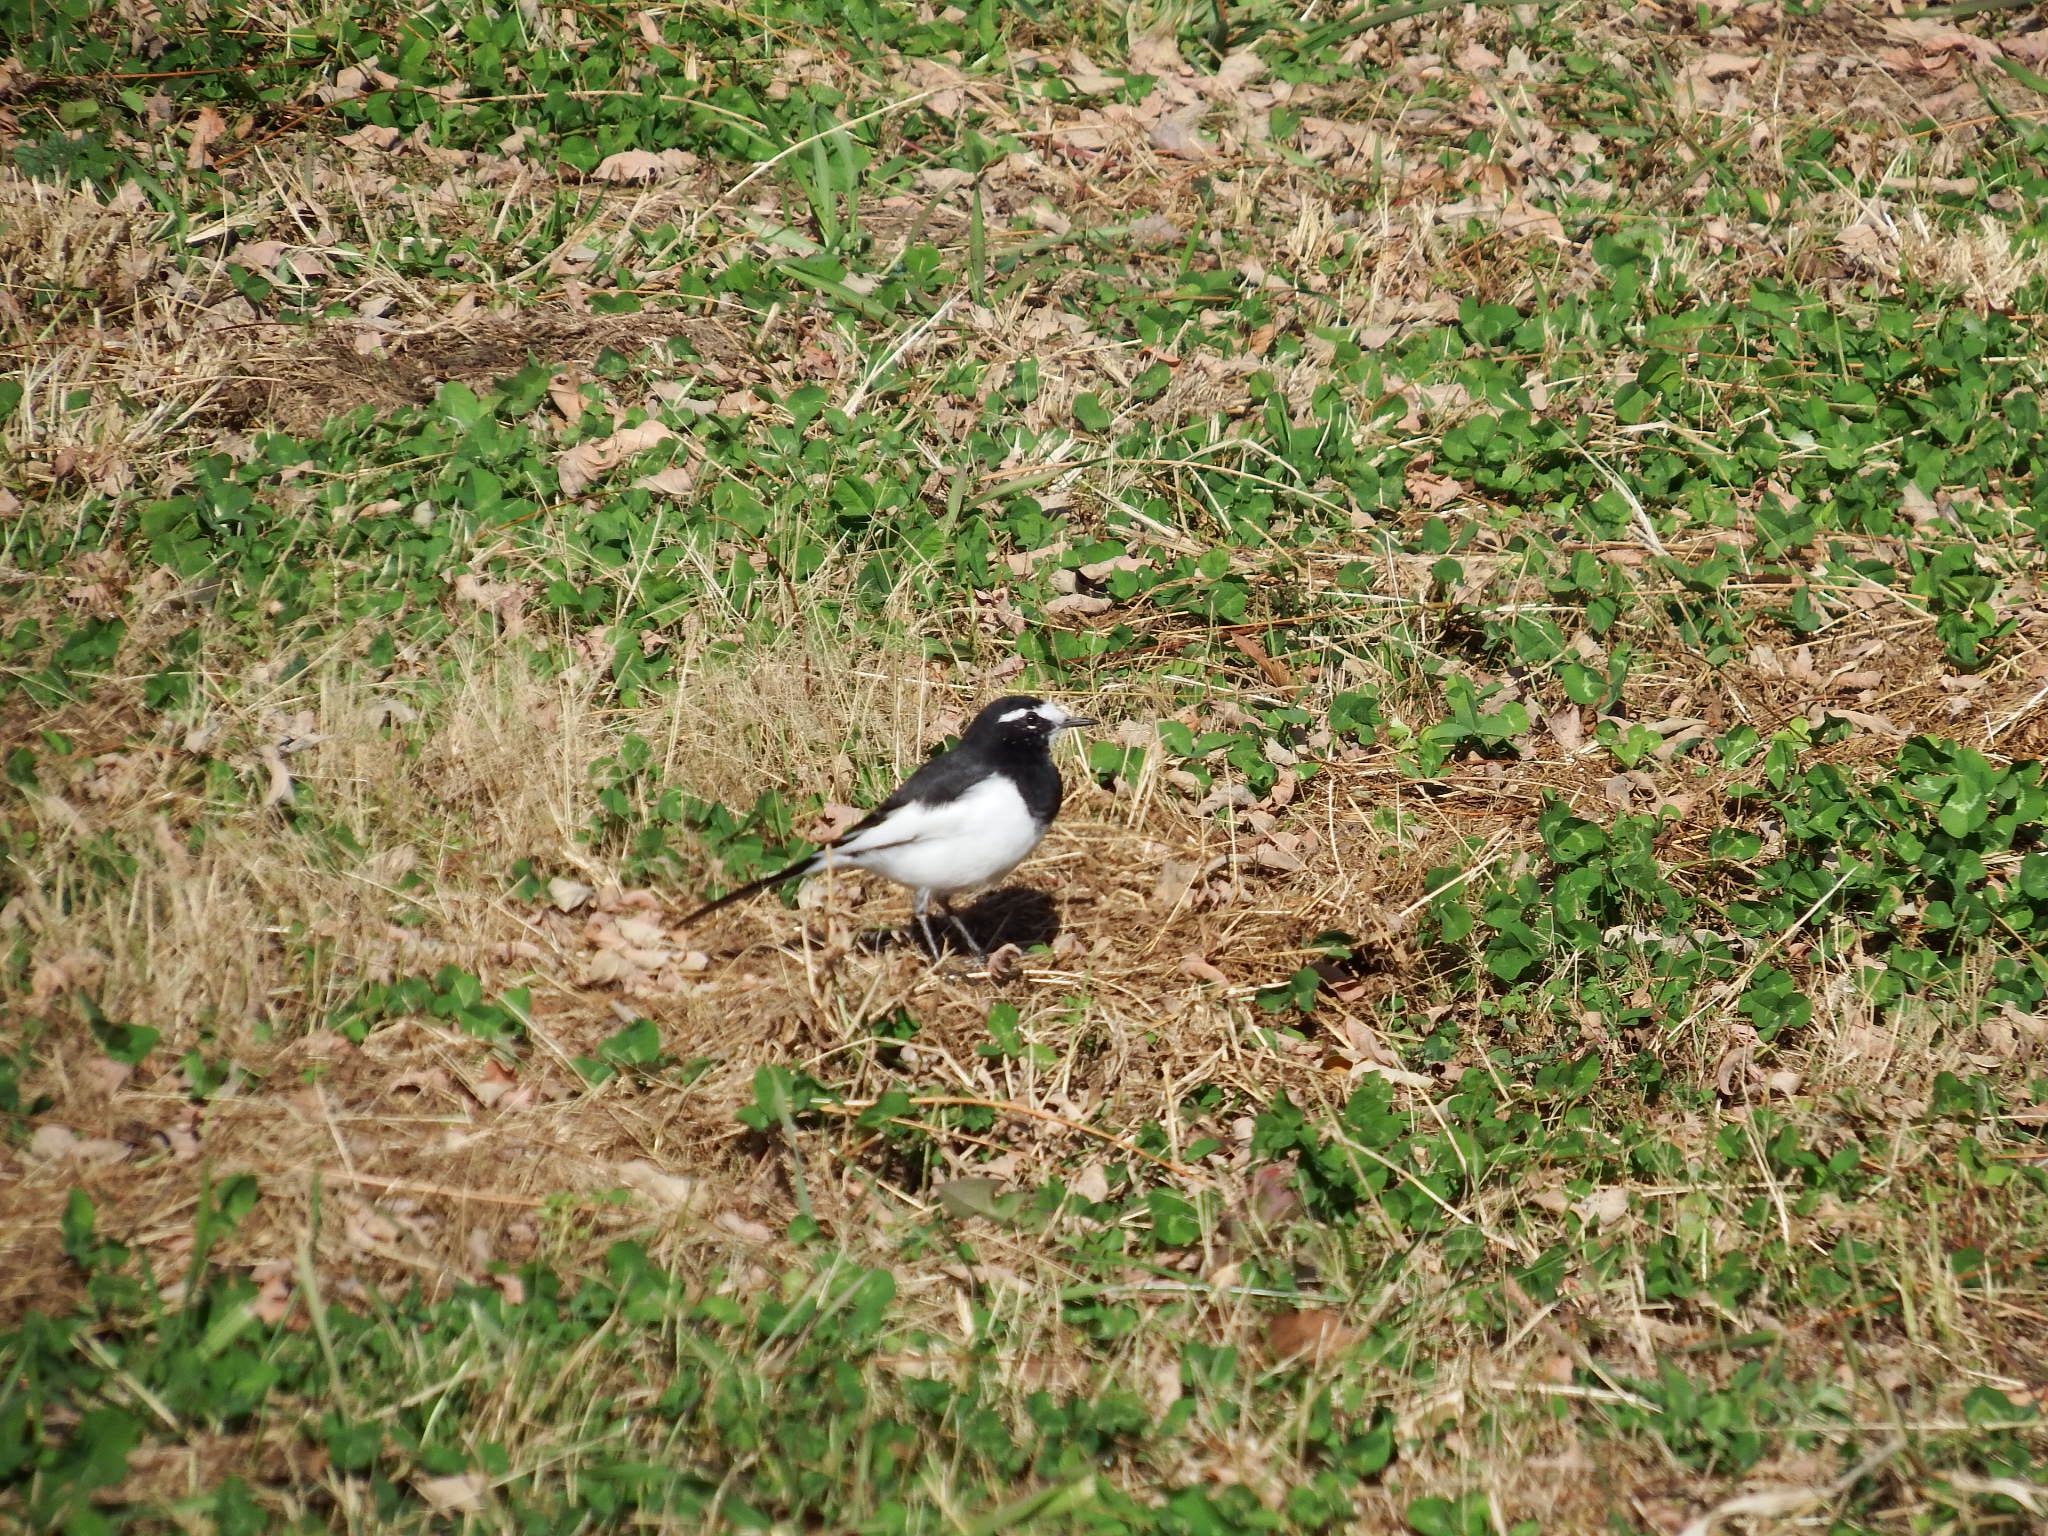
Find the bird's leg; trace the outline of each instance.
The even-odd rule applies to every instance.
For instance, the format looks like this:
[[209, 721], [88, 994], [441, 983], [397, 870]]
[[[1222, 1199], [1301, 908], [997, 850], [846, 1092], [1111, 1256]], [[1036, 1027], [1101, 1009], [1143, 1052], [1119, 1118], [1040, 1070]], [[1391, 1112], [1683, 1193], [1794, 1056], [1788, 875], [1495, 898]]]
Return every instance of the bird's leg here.
[[935, 960], [939, 958], [940, 952], [929, 919], [930, 891], [918, 888], [913, 897], [913, 916], [922, 932], [928, 952]]
[[953, 929], [966, 943], [971, 952], [986, 964], [988, 956], [980, 944], [961, 918], [953, 909], [950, 902], [942, 899], [941, 903], [946, 917]]

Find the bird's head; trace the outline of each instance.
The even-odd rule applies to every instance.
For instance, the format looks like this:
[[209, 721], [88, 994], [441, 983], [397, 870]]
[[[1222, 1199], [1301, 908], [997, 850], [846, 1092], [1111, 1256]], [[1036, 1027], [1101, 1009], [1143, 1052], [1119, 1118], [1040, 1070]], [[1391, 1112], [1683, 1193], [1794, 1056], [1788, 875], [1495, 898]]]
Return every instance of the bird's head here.
[[1011, 696], [996, 700], [981, 711], [970, 724], [962, 739], [1017, 744], [1046, 744], [1061, 731], [1097, 724], [1096, 719], [1071, 713], [1055, 703], [1028, 696]]

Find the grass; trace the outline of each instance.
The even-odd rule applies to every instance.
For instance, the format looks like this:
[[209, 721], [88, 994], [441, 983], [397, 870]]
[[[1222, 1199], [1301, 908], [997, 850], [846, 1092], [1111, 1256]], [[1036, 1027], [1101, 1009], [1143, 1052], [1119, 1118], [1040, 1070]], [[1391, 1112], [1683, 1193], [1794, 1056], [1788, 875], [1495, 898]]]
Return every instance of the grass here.
[[[29, 1530], [827, 1529], [878, 1532], [2021, 1532], [2047, 1512], [2047, 857], [2042, 27], [2027, 17], [1890, 17], [1862, 7], [885, 5], [526, 9], [326, 0], [312, 7], [4, 8], [0, 179], [0, 841], [0, 1513]], [[837, 878], [677, 928], [699, 897], [789, 860], [885, 791], [992, 695], [1029, 688], [1107, 719], [1071, 757], [1059, 827], [976, 921], [1017, 948], [994, 978], [891, 942], [902, 894]]]

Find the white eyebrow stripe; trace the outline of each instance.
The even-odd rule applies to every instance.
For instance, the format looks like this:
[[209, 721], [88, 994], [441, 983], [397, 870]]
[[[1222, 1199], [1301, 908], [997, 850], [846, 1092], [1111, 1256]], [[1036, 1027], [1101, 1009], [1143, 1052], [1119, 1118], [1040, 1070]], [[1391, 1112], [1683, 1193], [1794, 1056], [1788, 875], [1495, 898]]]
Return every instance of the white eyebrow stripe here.
[[1006, 712], [998, 718], [1001, 723], [1011, 723], [1022, 719], [1029, 715], [1039, 712], [1030, 707], [1022, 707]]

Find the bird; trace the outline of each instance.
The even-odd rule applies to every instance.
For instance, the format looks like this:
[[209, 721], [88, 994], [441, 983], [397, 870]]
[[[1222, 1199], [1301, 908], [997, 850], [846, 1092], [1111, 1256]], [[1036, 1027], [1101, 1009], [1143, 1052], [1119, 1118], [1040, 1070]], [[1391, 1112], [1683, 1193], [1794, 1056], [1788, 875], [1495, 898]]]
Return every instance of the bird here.
[[950, 905], [950, 898], [1001, 880], [1037, 847], [1061, 807], [1064, 787], [1049, 750], [1059, 733], [1101, 723], [1034, 696], [1014, 695], [996, 699], [977, 714], [954, 747], [929, 759], [868, 815], [812, 855], [709, 901], [681, 921], [684, 929], [716, 911], [765, 890], [825, 869], [854, 868], [878, 874], [913, 891], [912, 914], [932, 955], [939, 953], [929, 915], [935, 897], [948, 921], [978, 957], [983, 950]]

